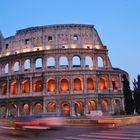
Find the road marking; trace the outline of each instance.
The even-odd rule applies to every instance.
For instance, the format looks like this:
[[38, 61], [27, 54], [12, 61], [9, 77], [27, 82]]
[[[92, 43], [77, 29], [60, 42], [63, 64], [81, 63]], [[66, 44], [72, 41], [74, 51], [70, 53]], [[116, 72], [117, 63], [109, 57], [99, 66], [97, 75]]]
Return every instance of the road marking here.
[[0, 138], [6, 139], [9, 140], [18, 140], [16, 139], [10, 138], [2, 136], [0, 136]]
[[[109, 136], [95, 135], [86, 135], [82, 134], [84, 135], [79, 135], [80, 137], [84, 137], [97, 138], [110, 139], [114, 139], [119, 140], [117, 139], [122, 140], [129, 140], [127, 139], [131, 140], [130, 137], [117, 137], [119, 136], [113, 137], [115, 136], [111, 137], [113, 136]], [[133, 138], [131, 139], [133, 140]]]
[[78, 137], [74, 137], [70, 136], [71, 137], [65, 137], [65, 139], [76, 140], [92, 140], [94, 139], [87, 138], [83, 138], [79, 137], [78, 139]]

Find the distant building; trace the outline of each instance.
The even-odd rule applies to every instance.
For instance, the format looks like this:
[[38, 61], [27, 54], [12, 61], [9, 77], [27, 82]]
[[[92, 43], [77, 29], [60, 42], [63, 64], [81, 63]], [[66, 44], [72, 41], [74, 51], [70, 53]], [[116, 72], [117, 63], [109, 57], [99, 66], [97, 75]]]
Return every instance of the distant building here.
[[113, 68], [109, 59], [107, 47], [103, 45], [97, 32], [93, 25], [75, 24], [66, 24], [62, 25], [53, 25], [33, 27], [16, 31], [16, 35], [5, 38], [0, 34], [0, 110], [0, 116], [18, 116], [38, 114], [40, 112], [60, 112], [65, 115], [75, 115], [79, 114], [83, 115], [86, 114], [92, 110], [98, 110], [102, 109], [103, 112], [113, 112], [115, 111], [120, 112], [123, 108], [124, 97], [123, 96], [122, 75], [127, 73], [121, 69]]

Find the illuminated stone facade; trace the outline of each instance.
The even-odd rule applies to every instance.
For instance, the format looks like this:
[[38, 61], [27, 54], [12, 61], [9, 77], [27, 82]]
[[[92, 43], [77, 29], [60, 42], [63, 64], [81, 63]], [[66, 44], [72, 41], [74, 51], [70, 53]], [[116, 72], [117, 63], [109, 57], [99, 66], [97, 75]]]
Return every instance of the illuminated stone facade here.
[[62, 25], [54, 25], [35, 27], [20, 30], [16, 31], [16, 35], [5, 38], [0, 34], [0, 110], [0, 117], [28, 115], [38, 114], [40, 112], [60, 112], [65, 115], [75, 115], [79, 114], [83, 115], [86, 114], [92, 110], [103, 110], [103, 112], [119, 112], [124, 109], [123, 102], [122, 75], [127, 73], [121, 69], [113, 68], [109, 59], [107, 47], [103, 45], [97, 32], [93, 25], [75, 24], [66, 24]]

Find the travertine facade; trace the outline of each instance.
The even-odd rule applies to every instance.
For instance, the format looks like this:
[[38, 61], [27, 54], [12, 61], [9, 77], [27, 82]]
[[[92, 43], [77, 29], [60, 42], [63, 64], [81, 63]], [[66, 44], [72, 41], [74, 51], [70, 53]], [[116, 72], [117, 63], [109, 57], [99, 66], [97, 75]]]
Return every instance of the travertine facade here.
[[47, 112], [60, 112], [66, 115], [75, 115], [79, 114], [83, 115], [92, 110], [96, 110], [101, 109], [105, 112], [119, 112], [123, 110], [122, 75], [127, 73], [121, 69], [113, 68], [109, 59], [107, 47], [103, 45], [98, 34], [93, 25], [75, 24], [65, 24], [63, 25], [54, 25], [35, 27], [19, 30], [17, 31], [15, 36], [5, 38], [0, 34], [0, 84], [0, 116], [16, 116], [37, 114], [42, 111]]

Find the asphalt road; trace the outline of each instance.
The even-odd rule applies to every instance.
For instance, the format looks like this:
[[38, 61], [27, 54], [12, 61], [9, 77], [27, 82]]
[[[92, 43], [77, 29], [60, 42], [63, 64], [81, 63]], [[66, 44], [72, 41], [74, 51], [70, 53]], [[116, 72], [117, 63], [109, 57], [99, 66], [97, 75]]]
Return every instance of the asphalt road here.
[[58, 130], [46, 130], [42, 132], [38, 131], [30, 133], [29, 132], [23, 133], [22, 133], [19, 135], [13, 135], [9, 134], [12, 132], [8, 131], [6, 132], [2, 129], [0, 129], [0, 140], [140, 140], [140, 124], [135, 124], [137, 125], [132, 125], [124, 126], [116, 128], [108, 128], [110, 129], [104, 128], [99, 128], [88, 126], [67, 126], [62, 129]]

